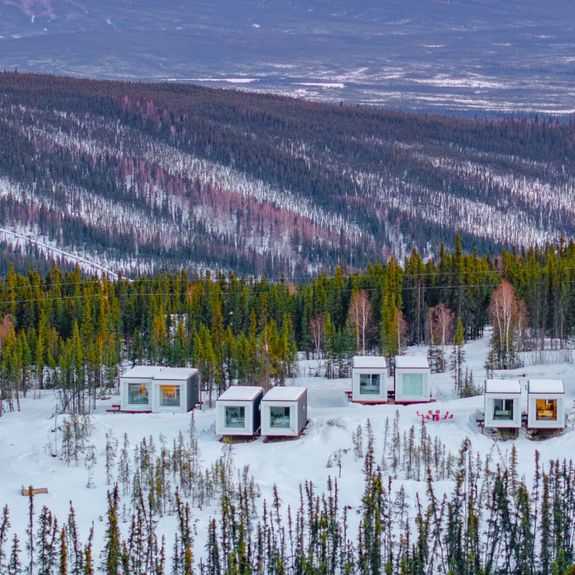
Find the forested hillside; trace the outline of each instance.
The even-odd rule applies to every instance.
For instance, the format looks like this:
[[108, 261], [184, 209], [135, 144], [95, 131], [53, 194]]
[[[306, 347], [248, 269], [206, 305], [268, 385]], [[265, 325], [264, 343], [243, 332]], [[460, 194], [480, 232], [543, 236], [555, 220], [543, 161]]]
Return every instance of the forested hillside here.
[[[128, 275], [183, 267], [189, 271], [218, 270], [292, 278], [333, 270], [338, 263], [355, 270], [385, 259], [392, 253], [401, 258], [416, 246], [424, 256], [437, 252], [441, 242], [451, 246], [455, 231], [460, 233], [464, 249], [491, 253], [500, 246], [525, 246], [575, 237], [574, 124], [547, 120], [471, 121], [311, 103], [278, 97], [179, 85], [100, 82], [13, 73], [0, 74], [0, 228], [40, 241], [39, 245], [0, 231], [3, 254], [11, 247], [18, 256], [31, 257], [39, 262], [54, 257], [52, 247], [90, 258], [110, 269]], [[74, 261], [68, 254], [61, 263]]]
[[[197, 366], [210, 399], [233, 383], [262, 385], [283, 384], [294, 370], [298, 350], [323, 360], [322, 371], [329, 377], [347, 376], [350, 357], [356, 353], [382, 353], [390, 358], [402, 352], [406, 344], [428, 343], [434, 367], [443, 372], [451, 345], [456, 353], [464, 340], [479, 336], [487, 323], [493, 324], [492, 350], [487, 361], [490, 369], [518, 367], [518, 351], [568, 347], [575, 334], [575, 244], [518, 253], [505, 252], [494, 258], [463, 254], [459, 239], [455, 251], [425, 263], [415, 251], [400, 265], [393, 257], [387, 265], [377, 264], [355, 275], [338, 268], [334, 276], [321, 276], [309, 283], [249, 281], [230, 276], [191, 278], [184, 272], [116, 281], [83, 276], [78, 270], [64, 274], [54, 266], [45, 276], [31, 270], [23, 276], [10, 269], [0, 286], [1, 326], [0, 409], [18, 410], [18, 399], [32, 388], [60, 387], [69, 408], [76, 412], [89, 412], [96, 395], [116, 384], [120, 362]], [[454, 383], [463, 387], [460, 372]], [[463, 364], [454, 356], [456, 370]]]

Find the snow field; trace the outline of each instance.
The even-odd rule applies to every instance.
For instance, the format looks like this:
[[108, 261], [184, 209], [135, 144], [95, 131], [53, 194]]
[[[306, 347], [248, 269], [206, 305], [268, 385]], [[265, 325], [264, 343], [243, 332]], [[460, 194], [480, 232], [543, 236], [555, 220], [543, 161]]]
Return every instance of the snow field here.
[[[570, 459], [573, 455], [574, 430], [570, 426], [563, 435], [544, 441], [528, 441], [523, 431], [516, 441], [496, 441], [480, 432], [475, 425], [475, 414], [483, 409], [483, 396], [459, 400], [455, 395], [450, 373], [431, 375], [432, 391], [438, 402], [428, 405], [396, 406], [392, 405], [364, 406], [349, 403], [343, 391], [351, 388], [351, 379], [330, 380], [306, 375], [317, 362], [301, 360], [299, 376], [288, 383], [309, 388], [309, 421], [304, 436], [300, 440], [265, 444], [260, 440], [225, 447], [215, 436], [215, 408], [208, 408], [194, 413], [196, 432], [202, 466], [207, 469], [227, 450], [231, 450], [234, 463], [239, 471], [248, 465], [263, 498], [271, 500], [275, 484], [284, 510], [297, 507], [300, 495], [300, 485], [307, 481], [313, 482], [316, 493], [325, 490], [328, 477], [338, 478], [340, 506], [350, 506], [349, 522], [352, 533], [358, 524], [363, 487], [362, 458], [355, 455], [353, 436], [359, 426], [363, 426], [363, 448], [367, 445], [366, 425], [369, 418], [374, 437], [376, 462], [381, 462], [387, 418], [389, 431], [398, 412], [401, 433], [415, 425], [417, 436], [421, 425], [417, 412], [431, 408], [454, 413], [454, 420], [427, 424], [428, 433], [439, 438], [455, 456], [466, 436], [471, 439], [473, 450], [483, 455], [491, 454], [493, 464], [508, 459], [512, 445], [517, 446], [519, 474], [525, 475], [529, 485], [534, 466], [535, 451], [539, 449], [543, 466], [551, 459]], [[106, 434], [111, 431], [117, 440], [119, 453], [126, 433], [132, 450], [144, 438], [151, 436], [158, 447], [163, 440], [169, 448], [180, 432], [187, 436], [190, 426], [191, 414], [109, 414], [104, 410], [118, 398], [101, 401], [91, 419], [93, 428], [89, 440], [95, 447], [97, 460], [93, 473], [94, 488], [87, 489], [88, 475], [82, 454], [78, 465], [67, 466], [60, 458], [52, 456], [55, 439], [55, 424], [61, 425], [62, 415], [54, 421], [55, 396], [53, 392], [43, 392], [40, 398], [29, 397], [22, 401], [22, 412], [5, 413], [0, 421], [0, 505], [10, 507], [12, 530], [25, 539], [29, 499], [20, 494], [21, 486], [47, 487], [50, 494], [36, 496], [35, 503], [37, 512], [46, 504], [62, 524], [66, 521], [71, 500], [75, 508], [81, 539], [85, 541], [92, 523], [95, 527], [95, 545], [98, 556], [105, 529], [106, 495], [107, 491], [105, 465]], [[575, 365], [566, 363], [552, 365], [534, 365], [510, 372], [496, 372], [495, 377], [520, 379], [524, 387], [526, 378], [559, 378], [565, 381], [568, 413], [575, 397]], [[486, 375], [483, 365], [488, 345], [488, 332], [482, 340], [468, 343], [465, 348], [467, 365], [474, 373], [475, 384], [481, 386]], [[207, 520], [218, 512], [210, 506], [192, 510], [196, 531], [196, 559], [201, 553], [205, 542]], [[425, 497], [425, 480], [403, 479], [400, 471], [392, 483], [395, 490], [403, 486], [411, 504], [417, 495]], [[159, 533], [166, 535], [167, 546], [170, 551], [176, 526], [175, 517], [164, 516], [159, 523]], [[450, 492], [453, 481], [437, 481], [434, 485], [437, 495]], [[425, 353], [425, 348], [410, 348], [408, 354]], [[129, 498], [123, 498], [119, 509], [126, 505], [129, 516]], [[335, 463], [334, 454], [340, 455], [341, 467]], [[129, 526], [127, 522], [121, 525], [126, 532]]]

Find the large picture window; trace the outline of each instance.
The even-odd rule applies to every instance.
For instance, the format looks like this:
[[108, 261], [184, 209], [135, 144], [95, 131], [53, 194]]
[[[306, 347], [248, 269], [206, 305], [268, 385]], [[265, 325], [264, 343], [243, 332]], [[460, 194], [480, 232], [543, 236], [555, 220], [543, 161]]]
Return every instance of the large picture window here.
[[402, 392], [403, 396], [410, 397], [416, 397], [418, 398], [424, 396], [424, 374], [413, 374], [407, 373], [402, 375]]
[[273, 428], [290, 428], [290, 407], [270, 406], [270, 426]]
[[225, 422], [226, 428], [245, 428], [245, 407], [241, 406], [234, 407], [226, 406], [225, 409]]
[[160, 385], [160, 405], [163, 407], [180, 407], [180, 385]]
[[145, 384], [130, 383], [132, 384], [128, 384], [128, 403], [134, 405], [149, 405], [149, 393], [148, 386]]
[[541, 421], [557, 421], [557, 399], [536, 399], [536, 420]]
[[503, 421], [512, 421], [514, 418], [514, 401], [511, 399], [493, 399], [493, 419]]
[[360, 382], [359, 391], [360, 395], [380, 395], [380, 374], [360, 374]]

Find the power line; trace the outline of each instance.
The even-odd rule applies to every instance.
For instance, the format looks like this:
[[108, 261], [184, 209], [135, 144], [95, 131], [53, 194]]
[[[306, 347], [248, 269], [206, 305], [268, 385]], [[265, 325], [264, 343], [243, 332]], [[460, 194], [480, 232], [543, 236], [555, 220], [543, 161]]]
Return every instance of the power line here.
[[[299, 281], [299, 285], [312, 285], [304, 282], [333, 281], [340, 279], [361, 279], [370, 280], [369, 271], [342, 274], [338, 276], [320, 274], [313, 277], [305, 276], [268, 276], [257, 279], [256, 278], [236, 277], [235, 279], [241, 284], [248, 286], [260, 285], [266, 282], [272, 285], [287, 285]], [[72, 286], [78, 284], [82, 286], [99, 285], [106, 281], [112, 285], [116, 285], [123, 282], [141, 284], [157, 284], [161, 282], [162, 274], [154, 277], [137, 277], [133, 278], [121, 277], [114, 279], [95, 278], [91, 279], [82, 279], [78, 282], [74, 281], [60, 282], [56, 284], [47, 276], [39, 278], [43, 287], [49, 287], [55, 285], [62, 287]], [[471, 270], [455, 271], [413, 272], [407, 272], [402, 269], [400, 273], [401, 279], [408, 278], [413, 278], [465, 276], [470, 274], [479, 273], [486, 276], [490, 275], [501, 276], [505, 275], [506, 271], [493, 269], [475, 271]], [[215, 284], [219, 284], [223, 281], [224, 285], [231, 282], [231, 276], [213, 277], [213, 273], [211, 278], [203, 277], [188, 277], [186, 280], [189, 286], [196, 283], [209, 281]], [[177, 272], [171, 272], [166, 277], [167, 281], [172, 283], [179, 277]], [[566, 272], [575, 271], [575, 266], [559, 267], [557, 271]], [[539, 268], [539, 271], [545, 273], [544, 269]], [[388, 270], [384, 269], [383, 278]], [[6, 278], [0, 281], [6, 282]]]
[[[452, 290], [456, 290], [470, 288], [495, 288], [499, 286], [499, 283], [470, 283], [468, 284], [434, 285], [408, 286], [402, 286], [400, 291]], [[86, 294], [81, 293], [79, 294], [51, 297], [19, 299], [15, 300], [7, 299], [0, 301], [0, 305], [21, 304], [41, 302], [68, 301], [85, 298]], [[177, 295], [173, 292], [163, 292], [148, 291], [136, 293], [129, 292], [126, 294], [129, 298], [150, 297], [163, 297], [168, 298]], [[329, 292], [340, 293], [349, 293], [355, 291], [356, 288], [349, 287], [343, 288], [338, 288], [335, 286], [324, 286], [322, 289]], [[360, 288], [368, 293], [376, 293], [382, 291], [381, 288], [368, 288]], [[247, 295], [255, 294], [256, 295], [265, 294], [269, 292], [262, 290], [252, 289]], [[228, 292], [222, 292], [221, 294], [224, 298], [234, 295]], [[575, 279], [564, 282], [570, 285], [575, 285]], [[121, 300], [121, 294], [113, 294], [117, 300]], [[100, 296], [103, 294], [94, 294]]]

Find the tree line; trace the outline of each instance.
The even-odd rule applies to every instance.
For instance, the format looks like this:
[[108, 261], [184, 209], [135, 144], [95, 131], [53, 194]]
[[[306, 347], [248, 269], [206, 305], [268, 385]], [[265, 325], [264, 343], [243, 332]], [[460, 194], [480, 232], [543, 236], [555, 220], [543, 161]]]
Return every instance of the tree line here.
[[[519, 351], [568, 346], [575, 332], [575, 244], [569, 243], [517, 252], [507, 251], [492, 257], [464, 253], [459, 238], [453, 251], [441, 248], [439, 258], [425, 260], [415, 250], [401, 263], [391, 257], [388, 262], [371, 265], [363, 273], [348, 273], [340, 266], [332, 276], [323, 275], [296, 283], [281, 279], [241, 279], [231, 273], [193, 277], [184, 272], [118, 280], [83, 275], [78, 268], [65, 273], [54, 265], [45, 275], [31, 269], [23, 275], [11, 269], [0, 283], [0, 384], [2, 409], [18, 409], [19, 398], [31, 389], [53, 387], [63, 390], [64, 402], [72, 412], [89, 412], [98, 395], [115, 386], [121, 364], [193, 365], [199, 367], [204, 387], [211, 398], [233, 383], [269, 386], [282, 383], [294, 373], [298, 351], [320, 360], [319, 371], [329, 377], [346, 377], [352, 354], [379, 353], [391, 358], [401, 353], [406, 345], [427, 343], [439, 372], [448, 366], [451, 347], [480, 336], [487, 324], [493, 324], [493, 345], [488, 364], [493, 369], [517, 366]], [[464, 366], [460, 356], [457, 365], [460, 373]]]

